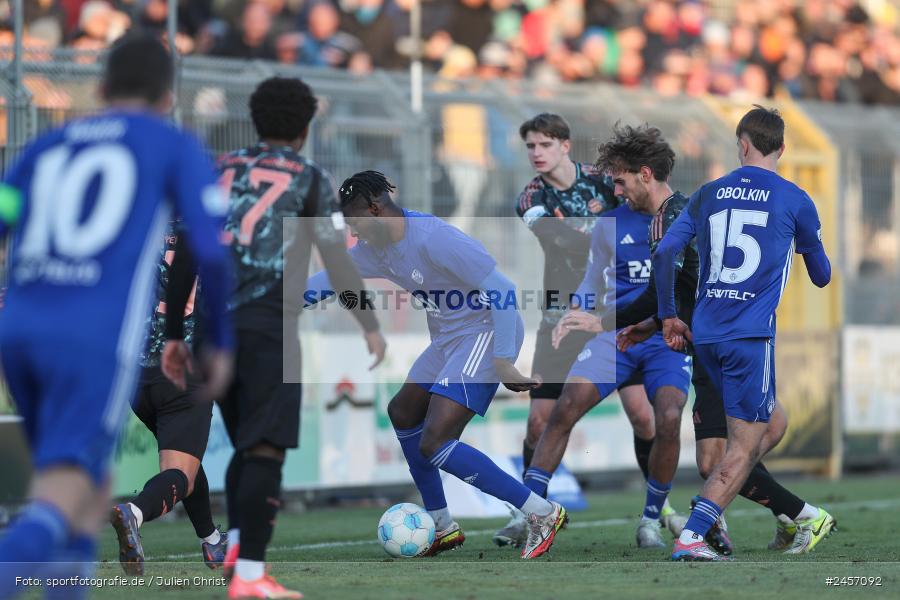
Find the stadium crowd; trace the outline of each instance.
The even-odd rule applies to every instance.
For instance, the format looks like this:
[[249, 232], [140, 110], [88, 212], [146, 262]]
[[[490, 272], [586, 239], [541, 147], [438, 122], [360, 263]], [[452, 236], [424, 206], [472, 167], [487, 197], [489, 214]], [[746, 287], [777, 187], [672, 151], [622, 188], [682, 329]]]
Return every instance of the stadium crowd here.
[[[900, 7], [890, 0], [422, 0], [423, 42], [419, 48], [427, 68], [449, 78], [532, 78], [545, 83], [576, 81], [607, 81], [626, 86], [650, 86], [662, 95], [707, 94], [754, 97], [781, 94], [826, 101], [900, 105]], [[409, 0], [179, 0], [177, 45], [183, 53], [277, 61], [366, 72], [376, 68], [403, 69], [418, 47], [410, 36]], [[133, 26], [165, 33], [167, 0], [25, 0], [26, 44], [34, 48], [67, 46], [84, 50], [101, 50]], [[0, 35], [0, 43], [10, 43], [11, 0], [0, 0], [0, 20], [6, 24]]]

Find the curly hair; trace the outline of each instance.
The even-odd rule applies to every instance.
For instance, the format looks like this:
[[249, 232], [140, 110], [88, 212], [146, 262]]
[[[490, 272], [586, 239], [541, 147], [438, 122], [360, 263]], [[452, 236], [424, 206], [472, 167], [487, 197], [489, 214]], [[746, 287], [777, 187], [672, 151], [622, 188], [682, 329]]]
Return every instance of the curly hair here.
[[318, 102], [309, 86], [297, 78], [272, 77], [263, 81], [252, 94], [249, 101], [251, 116], [258, 135], [263, 139], [286, 140], [295, 140], [305, 132], [317, 110]]
[[666, 181], [674, 168], [675, 154], [658, 128], [645, 124], [635, 127], [618, 123], [614, 126], [612, 139], [599, 146], [596, 164], [602, 171], [623, 171], [637, 173], [643, 167], [648, 167], [657, 181]]
[[369, 204], [386, 194], [396, 189], [380, 171], [368, 170], [353, 175], [345, 180], [339, 189], [341, 209], [353, 203], [357, 198], [362, 198]]

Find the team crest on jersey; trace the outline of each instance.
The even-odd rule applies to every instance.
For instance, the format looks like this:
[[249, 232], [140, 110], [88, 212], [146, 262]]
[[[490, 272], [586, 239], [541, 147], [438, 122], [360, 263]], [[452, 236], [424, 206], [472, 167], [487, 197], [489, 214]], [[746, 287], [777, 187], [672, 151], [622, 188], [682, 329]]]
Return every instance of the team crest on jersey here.
[[588, 359], [592, 356], [592, 351], [588, 348], [586, 349], [585, 349], [578, 355], [577, 359], [580, 363]]
[[423, 283], [424, 279], [422, 274], [418, 269], [414, 269], [411, 274], [411, 277], [416, 283], [421, 285]]

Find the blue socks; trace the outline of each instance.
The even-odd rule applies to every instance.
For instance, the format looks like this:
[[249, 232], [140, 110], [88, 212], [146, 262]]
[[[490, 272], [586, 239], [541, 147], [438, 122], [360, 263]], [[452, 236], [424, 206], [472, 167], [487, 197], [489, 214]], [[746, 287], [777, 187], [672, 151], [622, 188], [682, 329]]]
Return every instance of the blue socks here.
[[431, 458], [431, 464], [453, 475], [486, 493], [521, 509], [531, 494], [531, 490], [494, 464], [487, 456], [475, 449], [457, 440], [451, 440], [438, 449]]
[[525, 471], [524, 478], [524, 485], [539, 496], [546, 498], [549, 482], [552, 474], [536, 467], [530, 467]]
[[647, 479], [647, 489], [645, 506], [642, 517], [646, 519], [659, 520], [662, 508], [671, 489], [671, 483], [667, 484], [662, 484], [656, 481], [652, 477]]
[[722, 508], [713, 502], [704, 498], [697, 496], [696, 503], [685, 527], [685, 531], [689, 531], [698, 535], [702, 539], [706, 534], [721, 514]]
[[437, 468], [423, 456], [419, 449], [424, 423], [420, 423], [417, 427], [410, 429], [395, 429], [395, 433], [399, 441], [415, 484], [421, 495], [426, 510], [430, 512], [446, 509], [447, 505], [439, 472]]
[[16, 577], [33, 577], [40, 573], [45, 563], [57, 555], [67, 541], [68, 535], [68, 526], [62, 513], [54, 506], [46, 502], [34, 501], [17, 518], [0, 541], [0, 598], [10, 598], [16, 592], [22, 590], [21, 586], [16, 587]]

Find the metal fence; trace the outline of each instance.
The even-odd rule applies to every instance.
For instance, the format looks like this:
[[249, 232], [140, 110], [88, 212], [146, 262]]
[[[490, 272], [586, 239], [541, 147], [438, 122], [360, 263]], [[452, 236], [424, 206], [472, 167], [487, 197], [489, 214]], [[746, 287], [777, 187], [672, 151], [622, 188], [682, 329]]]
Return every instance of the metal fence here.
[[839, 263], [845, 275], [845, 323], [850, 324], [900, 325], [900, 109], [826, 104], [804, 101], [801, 106], [828, 135], [838, 151], [840, 171], [839, 176], [840, 242]]
[[[300, 76], [314, 88], [321, 105], [304, 152], [340, 179], [362, 169], [380, 169], [399, 185], [401, 204], [458, 220], [479, 216], [511, 216], [517, 195], [532, 176], [517, 129], [521, 122], [540, 111], [564, 114], [572, 126], [574, 160], [593, 162], [597, 144], [607, 136], [614, 122], [636, 123], [649, 122], [661, 128], [678, 154], [672, 184], [688, 194], [702, 183], [737, 166], [731, 130], [704, 101], [688, 97], [663, 98], [645, 89], [625, 89], [607, 84], [543, 86], [533, 82], [425, 80], [425, 112], [416, 115], [410, 108], [408, 75], [382, 72], [360, 78], [345, 72], [268, 63], [189, 57], [183, 60], [178, 83], [178, 118], [203, 137], [212, 151], [222, 152], [253, 143], [255, 136], [246, 105], [257, 82], [273, 74]], [[900, 323], [900, 125], [900, 110], [803, 102], [801, 107], [830, 137], [840, 155], [840, 265], [846, 276], [845, 319], [848, 323]], [[96, 110], [100, 66], [95, 55], [63, 50], [53, 53], [24, 53], [24, 89], [17, 90], [8, 78], [0, 79], [4, 105], [0, 111], [0, 154], [4, 167], [28, 138], [71, 117]]]

